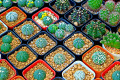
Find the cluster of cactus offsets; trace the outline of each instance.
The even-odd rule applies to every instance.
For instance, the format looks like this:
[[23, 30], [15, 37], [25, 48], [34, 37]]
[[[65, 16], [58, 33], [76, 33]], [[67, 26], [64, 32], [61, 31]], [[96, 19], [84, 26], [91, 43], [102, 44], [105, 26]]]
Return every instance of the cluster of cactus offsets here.
[[120, 71], [115, 71], [114, 73], [113, 71], [112, 78], [114, 80], [120, 80]]
[[8, 13], [7, 12], [6, 19], [7, 20], [10, 22], [16, 21], [18, 18], [18, 14], [16, 12], [12, 12], [12, 11]]
[[50, 33], [55, 33], [58, 28], [59, 27], [55, 24], [50, 24], [52, 25], [49, 25], [48, 29]]
[[120, 37], [119, 33], [116, 33], [108, 32], [106, 36], [105, 36], [102, 38], [104, 39], [99, 42], [101, 43], [108, 46], [115, 48], [120, 49]]
[[47, 40], [44, 38], [38, 38], [35, 43], [38, 48], [42, 48], [46, 47], [47, 44]]
[[41, 12], [38, 14], [38, 18], [42, 20], [43, 20], [44, 17], [48, 15], [47, 14], [46, 12]]
[[96, 38], [101, 38], [106, 32], [105, 28], [105, 24], [100, 22], [101, 21], [94, 22], [96, 21], [91, 21], [90, 24], [89, 24], [86, 26], [87, 32], [88, 35], [95, 39]]
[[7, 80], [9, 73], [8, 69], [4, 67], [0, 67], [0, 80]]
[[2, 6], [6, 8], [10, 7], [12, 5], [12, 1], [10, 0], [0, 0], [0, 8]]
[[83, 71], [79, 70], [74, 73], [74, 78], [77, 80], [84, 80], [85, 78], [85, 73]]
[[60, 39], [64, 37], [65, 33], [66, 32], [62, 29], [57, 29], [55, 33], [55, 36]]

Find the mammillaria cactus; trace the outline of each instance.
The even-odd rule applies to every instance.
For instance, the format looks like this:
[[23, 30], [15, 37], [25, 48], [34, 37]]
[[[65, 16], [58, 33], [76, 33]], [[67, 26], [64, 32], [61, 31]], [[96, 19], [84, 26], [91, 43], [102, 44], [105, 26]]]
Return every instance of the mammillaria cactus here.
[[66, 60], [65, 56], [62, 54], [58, 53], [54, 56], [54, 60], [55, 64], [59, 65], [63, 64]]
[[44, 17], [47, 16], [47, 13], [42, 11], [42, 12], [39, 13], [38, 16], [39, 19], [43, 20]]
[[64, 37], [65, 33], [63, 29], [57, 29], [55, 33], [55, 36], [60, 39]]
[[7, 68], [1, 66], [0, 69], [0, 80], [7, 80], [9, 72]]
[[5, 43], [11, 43], [12, 41], [12, 37], [9, 35], [5, 35], [4, 37], [3, 35], [2, 42]]
[[11, 6], [12, 2], [11, 0], [3, 0], [3, 6], [7, 8]]
[[90, 37], [91, 35], [93, 39], [94, 37], [94, 39], [97, 38], [101, 38], [106, 32], [105, 28], [105, 24], [104, 23], [100, 23], [100, 21], [94, 22], [95, 21], [91, 21], [89, 25], [88, 23], [87, 27], [86, 25], [87, 33]]
[[11, 45], [8, 43], [3, 43], [1, 46], [1, 52], [9, 52], [11, 48]]
[[65, 30], [68, 32], [72, 32], [74, 29], [73, 25], [72, 24], [68, 24], [65, 26]]
[[50, 24], [52, 25], [49, 25], [48, 29], [50, 33], [55, 33], [58, 28], [59, 27], [55, 24]]
[[34, 5], [34, 1], [32, 0], [27, 0], [26, 5], [27, 7], [32, 8]]
[[79, 70], [74, 73], [74, 78], [77, 80], [84, 80], [85, 78], [85, 73], [83, 71]]
[[34, 31], [34, 27], [32, 25], [28, 24], [24, 25], [23, 25], [21, 29], [22, 33], [25, 35], [31, 35]]
[[18, 5], [20, 5], [22, 7], [26, 5], [26, 1], [28, 0], [18, 0]]
[[0, 8], [2, 5], [2, 1], [0, 0]]
[[47, 44], [47, 40], [44, 38], [38, 38], [35, 43], [38, 48], [42, 48], [46, 47]]
[[18, 18], [18, 14], [16, 12], [12, 12], [12, 11], [8, 13], [7, 12], [6, 19], [11, 22], [12, 22], [17, 20]]
[[43, 0], [35, 0], [34, 4], [35, 2], [35, 7], [39, 7], [38, 8], [42, 7], [44, 3]]
[[109, 1], [106, 1], [105, 6], [110, 12], [114, 10], [115, 6], [115, 2], [111, 0], [107, 0]]
[[118, 2], [115, 7], [115, 11], [120, 13], [120, 2]]
[[46, 15], [43, 19], [43, 21], [44, 25], [48, 25], [47, 26], [51, 24], [53, 21], [51, 17], [47, 16]]
[[80, 38], [76, 38], [73, 42], [74, 47], [78, 49], [82, 48], [85, 44], [83, 40]]
[[67, 24], [64, 22], [60, 22], [58, 26], [59, 28], [60, 29], [66, 30], [65, 29], [65, 28]]
[[46, 77], [46, 72], [41, 69], [38, 69], [34, 72], [33, 77], [34, 75], [34, 79], [39, 80], [44, 80]]
[[115, 71], [114, 73], [113, 71], [112, 78], [114, 80], [120, 80], [120, 71]]

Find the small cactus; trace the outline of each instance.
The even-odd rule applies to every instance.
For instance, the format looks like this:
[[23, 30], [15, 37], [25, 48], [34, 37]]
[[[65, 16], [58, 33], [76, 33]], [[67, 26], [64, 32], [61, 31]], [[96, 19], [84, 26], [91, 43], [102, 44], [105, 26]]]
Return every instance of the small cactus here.
[[44, 25], [48, 25], [47, 26], [51, 24], [53, 21], [51, 17], [47, 16], [46, 15], [43, 19], [43, 21]]
[[118, 2], [115, 7], [115, 11], [118, 12], [119, 12], [120, 15], [120, 2]]
[[3, 35], [2, 42], [5, 43], [11, 43], [13, 39], [12, 38], [10, 35], [5, 35], [4, 37]]
[[1, 52], [9, 52], [11, 49], [11, 45], [8, 43], [3, 43], [1, 46]]
[[84, 80], [85, 78], [85, 73], [83, 71], [79, 70], [74, 73], [74, 78], [77, 80]]
[[38, 38], [35, 43], [38, 48], [42, 48], [46, 47], [47, 44], [47, 40], [44, 38]]
[[85, 44], [83, 40], [80, 38], [76, 38], [73, 42], [74, 47], [78, 49], [82, 48]]
[[0, 69], [0, 80], [7, 80], [9, 74], [9, 70], [6, 68], [1, 66]]
[[26, 5], [27, 7], [32, 8], [34, 5], [34, 1], [32, 0], [27, 0]]
[[62, 39], [63, 38], [65, 34], [64, 30], [60, 29], [57, 29], [55, 33], [55, 36], [60, 39]]
[[1, 7], [3, 2], [0, 0], [0, 7]]
[[71, 32], [75, 29], [74, 28], [72, 24], [67, 24], [65, 28], [65, 29], [67, 32]]
[[39, 19], [43, 20], [44, 17], [47, 16], [47, 13], [42, 11], [42, 12], [39, 13], [38, 16]]
[[49, 25], [48, 29], [50, 33], [55, 33], [58, 28], [56, 24], [52, 24], [50, 25]]
[[7, 12], [6, 19], [7, 20], [10, 22], [16, 21], [18, 18], [18, 14], [16, 12], [12, 12], [12, 11], [8, 13]]
[[35, 7], [39, 8], [43, 6], [44, 3], [43, 0], [35, 0], [34, 4], [35, 2]]
[[120, 80], [120, 71], [115, 71], [114, 73], [113, 71], [112, 78], [114, 80]]
[[59, 29], [61, 29], [65, 30], [65, 28], [67, 24], [64, 22], [60, 22], [58, 26]]
[[54, 56], [54, 60], [55, 64], [59, 65], [63, 64], [66, 60], [64, 55], [59, 53], [58, 53]]
[[111, 0], [107, 0], [109, 1], [106, 1], [105, 6], [110, 12], [114, 10], [115, 6], [115, 2]]
[[26, 1], [28, 0], [18, 0], [18, 5], [21, 5], [19, 6], [24, 7], [26, 5]]
[[12, 5], [12, 1], [10, 0], [3, 0], [3, 6], [7, 8], [11, 6]]

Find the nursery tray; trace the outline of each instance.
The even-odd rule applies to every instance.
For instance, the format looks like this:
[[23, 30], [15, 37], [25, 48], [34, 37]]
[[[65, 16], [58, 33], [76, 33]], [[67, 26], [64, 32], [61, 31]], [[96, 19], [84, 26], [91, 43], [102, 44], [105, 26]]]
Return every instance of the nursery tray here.
[[21, 78], [19, 79], [26, 80], [21, 76], [16, 76], [10, 80], [15, 80]]
[[4, 31], [4, 32], [0, 34], [0, 36], [6, 32], [8, 31], [8, 27], [0, 20], [0, 21], [4, 26], [5, 28], [6, 26], [6, 31]]

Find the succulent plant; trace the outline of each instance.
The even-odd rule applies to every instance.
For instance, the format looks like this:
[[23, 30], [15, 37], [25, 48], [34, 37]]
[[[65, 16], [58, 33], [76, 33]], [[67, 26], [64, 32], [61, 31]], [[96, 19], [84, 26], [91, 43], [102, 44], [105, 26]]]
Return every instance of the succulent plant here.
[[110, 12], [114, 10], [115, 6], [115, 2], [111, 0], [107, 0], [109, 1], [106, 1], [105, 6]]
[[3, 43], [1, 46], [1, 52], [9, 52], [11, 48], [11, 45], [8, 43]]
[[85, 78], [85, 73], [83, 71], [79, 70], [74, 73], [74, 78], [77, 80], [84, 80]]
[[28, 60], [29, 56], [29, 54], [25, 51], [21, 51], [17, 53], [16, 57], [17, 61], [24, 62], [26, 62]]
[[105, 45], [119, 49], [120, 49], [120, 44], [119, 46], [120, 42], [120, 38], [119, 35], [120, 37], [119, 33], [116, 33], [108, 32], [106, 36], [105, 36], [102, 38], [104, 39], [99, 42]]
[[100, 23], [100, 21], [94, 22], [96, 21], [91, 21], [90, 24], [89, 24], [86, 26], [87, 32], [88, 35], [95, 39], [96, 38], [101, 38], [106, 32], [105, 28], [105, 24], [104, 23]]
[[103, 0], [88, 0], [87, 5], [88, 3], [88, 7], [92, 10], [96, 10], [100, 8]]
[[55, 24], [50, 24], [52, 25], [49, 25], [48, 29], [50, 33], [55, 33], [58, 28], [59, 27]]
[[58, 53], [54, 56], [54, 60], [55, 64], [59, 65], [63, 64], [66, 60], [65, 56], [62, 54]]
[[9, 73], [8, 69], [4, 67], [1, 66], [0, 69], [0, 80], [7, 80]]
[[58, 26], [59, 29], [61, 29], [65, 30], [65, 28], [67, 24], [64, 22], [60, 22]]
[[2, 42], [5, 43], [11, 43], [13, 39], [12, 38], [10, 35], [5, 35], [4, 37], [3, 35]]
[[47, 16], [47, 13], [42, 11], [42, 12], [39, 13], [38, 16], [39, 19], [43, 20], [44, 17]]
[[51, 17], [47, 16], [46, 15], [43, 19], [43, 21], [44, 25], [48, 25], [47, 26], [51, 24], [53, 21]]
[[65, 26], [65, 30], [68, 32], [72, 32], [74, 29], [73, 25], [72, 24], [68, 24]]
[[18, 5], [21, 5], [19, 6], [24, 7], [26, 5], [26, 1], [28, 0], [18, 0]]
[[3, 2], [0, 0], [0, 7], [1, 7]]
[[43, 0], [35, 0], [34, 4], [35, 2], [35, 7], [39, 8], [43, 6], [44, 3]]
[[26, 5], [27, 7], [32, 8], [34, 5], [34, 1], [32, 0], [27, 0]]
[[55, 5], [57, 9], [61, 11], [65, 11], [69, 9], [70, 5], [69, 0], [56, 0]]
[[114, 73], [113, 71], [112, 78], [114, 80], [120, 80], [120, 71], [115, 71]]
[[44, 38], [38, 38], [35, 43], [38, 48], [42, 48], [46, 47], [47, 44], [47, 40]]
[[55, 36], [60, 39], [64, 37], [65, 33], [63, 29], [57, 29], [55, 33]]
[[10, 0], [3, 0], [3, 6], [7, 8], [11, 6], [12, 5], [12, 1]]
[[26, 24], [22, 26], [21, 30], [24, 35], [31, 35], [34, 31], [34, 27], [33, 26], [29, 24]]
[[41, 69], [38, 69], [34, 72], [33, 77], [34, 75], [34, 79], [39, 80], [44, 80], [46, 77], [46, 72], [45, 71]]
[[82, 48], [85, 44], [83, 40], [80, 38], [76, 38], [73, 42], [74, 47], [78, 49]]
[[112, 12], [109, 16], [108, 20], [109, 24], [113, 26], [117, 25], [120, 19], [120, 16], [118, 12]]
[[115, 7], [115, 11], [120, 13], [120, 2], [118, 2]]
[[7, 20], [10, 22], [16, 21], [18, 18], [18, 14], [16, 12], [12, 12], [12, 11], [8, 13], [7, 12], [6, 19]]

